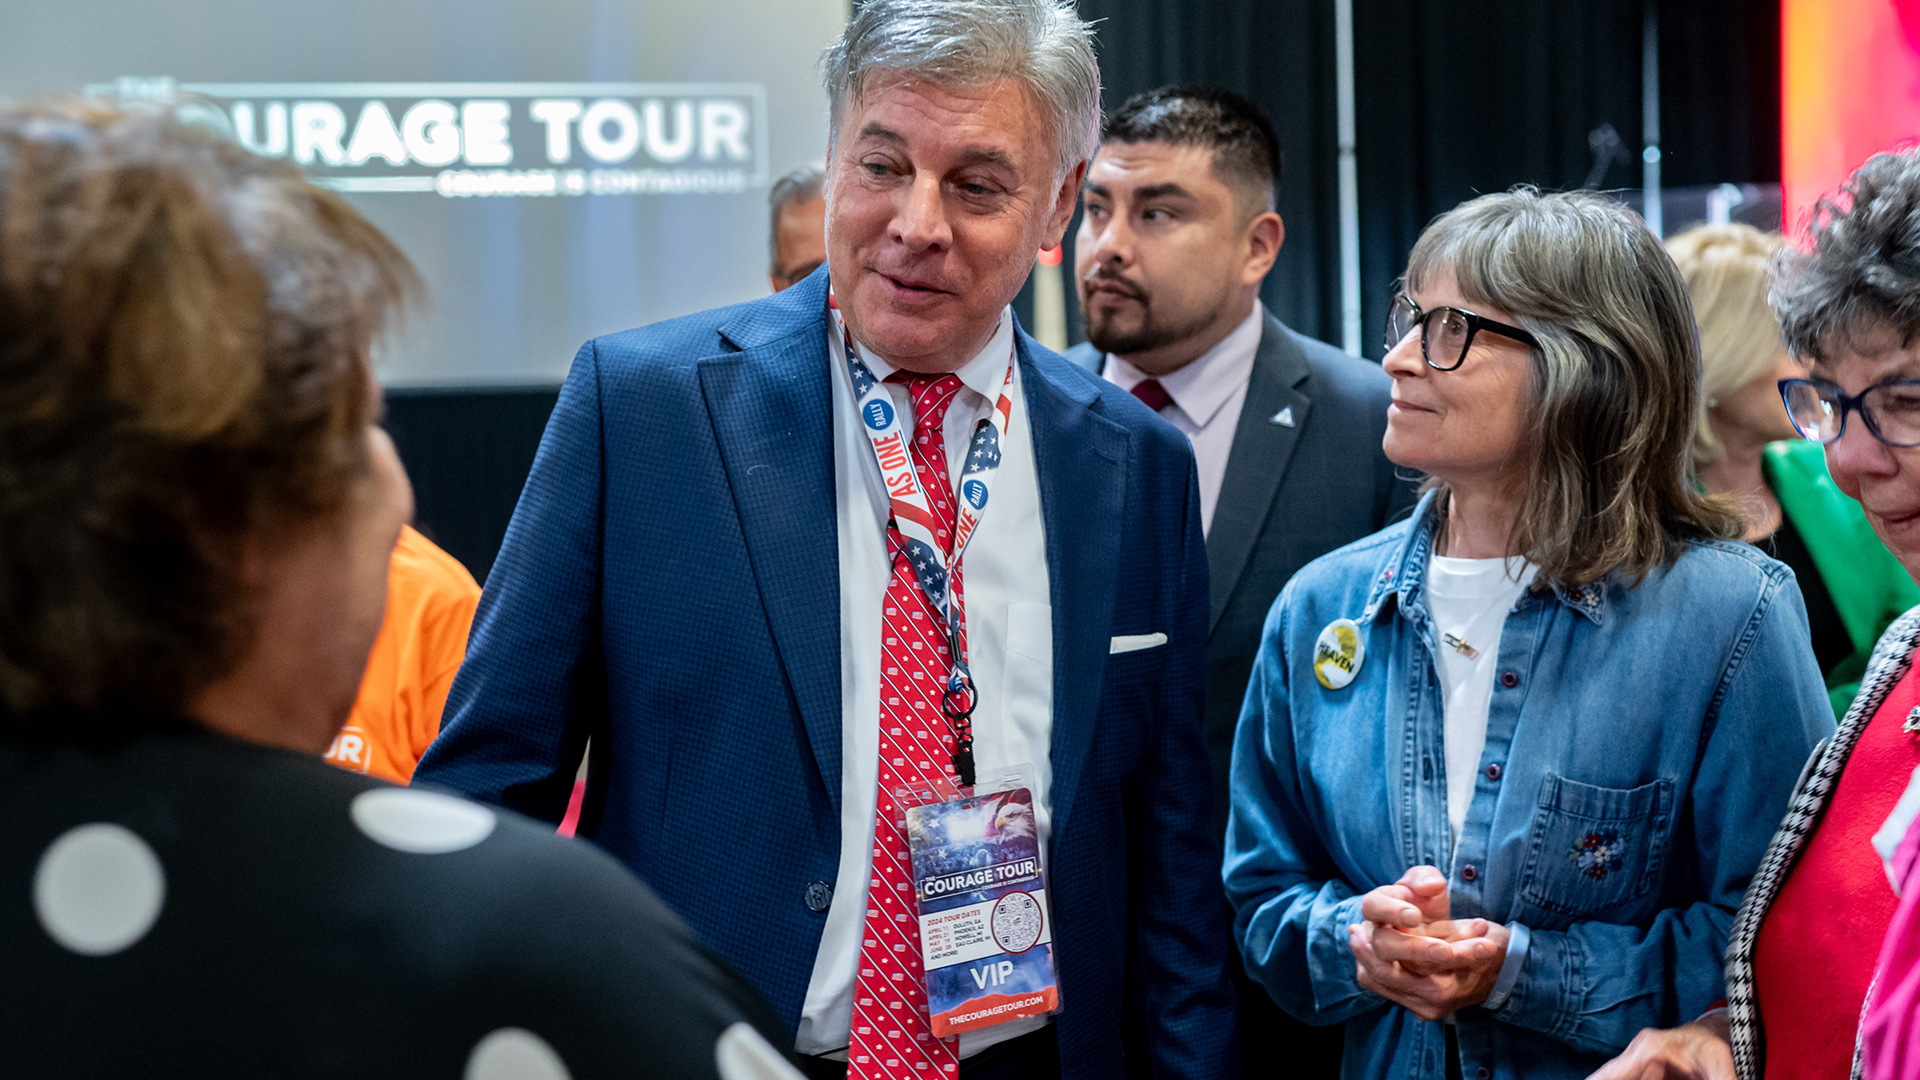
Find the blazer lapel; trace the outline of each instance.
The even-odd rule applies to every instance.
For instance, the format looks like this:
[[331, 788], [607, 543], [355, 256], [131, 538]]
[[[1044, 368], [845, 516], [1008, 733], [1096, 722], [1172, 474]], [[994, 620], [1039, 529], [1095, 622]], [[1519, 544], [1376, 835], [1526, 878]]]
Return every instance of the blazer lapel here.
[[1281, 323], [1267, 314], [1207, 540], [1210, 580], [1210, 633], [1219, 620], [1237, 584], [1266, 520], [1311, 406], [1311, 400], [1296, 387], [1311, 373], [1305, 354]]
[[1065, 376], [1064, 361], [1036, 362], [1024, 332], [1020, 340], [1024, 401], [1032, 434], [1047, 552], [1053, 638], [1052, 803], [1055, 835], [1068, 815], [1094, 735], [1101, 683], [1110, 645], [1121, 523], [1128, 475], [1129, 437], [1124, 429], [1093, 410], [1097, 391], [1042, 372], [1057, 364]]
[[829, 373], [822, 297], [819, 318], [770, 342], [698, 361], [699, 378], [772, 635], [803, 721], [826, 793], [837, 813], [841, 802], [842, 723], [840, 693], [838, 553]]

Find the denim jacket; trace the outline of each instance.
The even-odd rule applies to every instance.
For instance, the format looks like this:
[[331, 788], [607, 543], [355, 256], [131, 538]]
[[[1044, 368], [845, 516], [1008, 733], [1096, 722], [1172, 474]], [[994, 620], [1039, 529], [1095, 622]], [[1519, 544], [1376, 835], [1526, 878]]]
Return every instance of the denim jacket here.
[[[1422, 588], [1434, 541], [1431, 495], [1405, 521], [1313, 562], [1291, 580], [1271, 610], [1235, 737], [1224, 879], [1246, 968], [1288, 1012], [1314, 1023], [1347, 1022], [1345, 1076], [1444, 1077], [1444, 1030], [1359, 987], [1347, 934], [1365, 893], [1424, 863], [1449, 873], [1452, 916], [1505, 922], [1514, 933], [1492, 998], [1454, 1014], [1464, 1078], [1585, 1077], [1642, 1029], [1688, 1021], [1724, 997], [1721, 959], [1735, 911], [1811, 751], [1834, 727], [1799, 592], [1789, 570], [1746, 544], [1695, 541], [1633, 588], [1619, 581], [1522, 593], [1501, 632], [1486, 743], [1456, 852], [1448, 827], [1442, 698], [1434, 660], [1437, 643]], [[1364, 649], [1350, 684], [1326, 690], [1312, 672], [1316, 640], [1332, 621], [1355, 619]]]

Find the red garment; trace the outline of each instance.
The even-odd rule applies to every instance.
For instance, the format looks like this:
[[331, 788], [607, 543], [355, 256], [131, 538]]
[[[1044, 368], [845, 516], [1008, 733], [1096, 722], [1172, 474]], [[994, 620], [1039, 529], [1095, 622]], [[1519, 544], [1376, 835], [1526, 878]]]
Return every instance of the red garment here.
[[1131, 393], [1150, 408], [1157, 412], [1172, 401], [1170, 394], [1157, 379], [1149, 378], [1138, 383], [1131, 388]]
[[1849, 1074], [1861, 1012], [1880, 948], [1897, 902], [1871, 838], [1894, 808], [1920, 758], [1920, 741], [1902, 731], [1906, 718], [1920, 700], [1920, 664], [1903, 676], [1870, 720], [1845, 764], [1828, 808], [1762, 924], [1755, 951], [1755, 983], [1765, 1048], [1765, 1080], [1846, 1080]]
[[[920, 585], [898, 530], [888, 529], [893, 568], [884, 603], [880, 738], [874, 853], [849, 1048], [849, 1080], [899, 1080], [957, 1075], [957, 1040], [936, 1040], [931, 1031], [903, 803], [895, 795], [899, 789], [936, 791], [951, 799], [958, 789], [951, 772], [951, 743], [940, 701], [950, 664], [943, 619]], [[909, 449], [917, 478], [926, 494], [938, 540], [951, 556], [956, 512], [946, 459], [942, 420], [962, 384], [957, 376], [914, 376], [903, 373], [912, 393], [916, 432]], [[960, 567], [954, 566], [950, 588], [957, 598], [961, 589]]]

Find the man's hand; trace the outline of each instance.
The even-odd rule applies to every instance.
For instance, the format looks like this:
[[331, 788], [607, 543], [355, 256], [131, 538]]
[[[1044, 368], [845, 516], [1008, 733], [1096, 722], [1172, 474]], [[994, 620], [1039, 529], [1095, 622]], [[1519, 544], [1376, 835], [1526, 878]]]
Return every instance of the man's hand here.
[[1680, 1027], [1666, 1030], [1643, 1029], [1623, 1053], [1593, 1074], [1588, 1080], [1735, 1080], [1736, 1075], [1731, 1055], [1727, 1015], [1722, 1010]]
[[1362, 915], [1367, 921], [1350, 927], [1350, 945], [1356, 959], [1358, 984], [1405, 1007], [1423, 1020], [1435, 1021], [1488, 998], [1499, 975], [1510, 935], [1506, 927], [1479, 919], [1451, 921], [1446, 879], [1435, 867], [1421, 866], [1410, 869], [1399, 882], [1370, 891], [1362, 900]]

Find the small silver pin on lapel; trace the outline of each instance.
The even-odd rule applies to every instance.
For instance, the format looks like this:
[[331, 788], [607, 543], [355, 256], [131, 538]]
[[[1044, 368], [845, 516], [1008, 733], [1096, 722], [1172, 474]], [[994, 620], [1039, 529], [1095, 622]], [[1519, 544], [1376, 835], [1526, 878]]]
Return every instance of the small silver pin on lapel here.
[[1903, 732], [1909, 735], [1920, 734], [1920, 707], [1916, 707], [1910, 712], [1903, 725]]
[[1290, 405], [1283, 408], [1270, 419], [1271, 423], [1290, 428], [1296, 425]]

